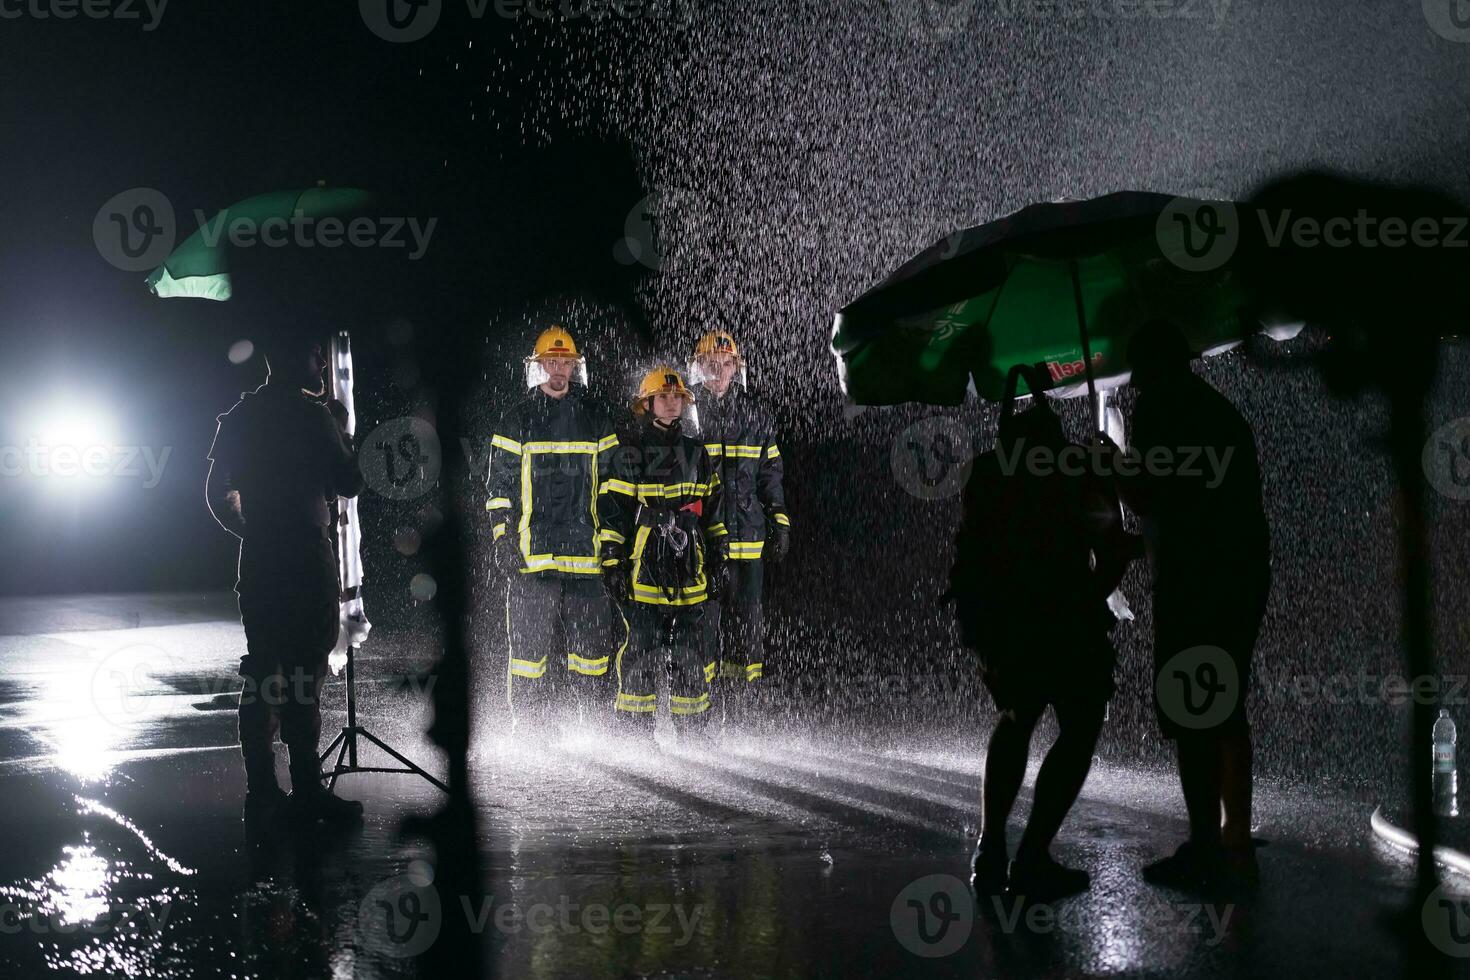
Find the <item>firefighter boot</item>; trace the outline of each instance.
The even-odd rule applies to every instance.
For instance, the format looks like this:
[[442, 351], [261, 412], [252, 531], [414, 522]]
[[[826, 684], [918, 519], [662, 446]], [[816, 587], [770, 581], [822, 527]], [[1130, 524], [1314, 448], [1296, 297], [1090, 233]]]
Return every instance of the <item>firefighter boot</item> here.
[[756, 691], [754, 685], [748, 682], [742, 676], [728, 676], [721, 679], [724, 725], [730, 728], [741, 728], [750, 726], [756, 719], [757, 715], [754, 709], [754, 704]]
[[697, 714], [674, 714], [672, 720], [679, 747], [688, 750], [695, 750], [708, 747], [713, 743], [714, 711], [706, 710]]
[[626, 748], [638, 750], [657, 750], [658, 746], [655, 737], [655, 714], [650, 712], [615, 711], [617, 723], [613, 731]]

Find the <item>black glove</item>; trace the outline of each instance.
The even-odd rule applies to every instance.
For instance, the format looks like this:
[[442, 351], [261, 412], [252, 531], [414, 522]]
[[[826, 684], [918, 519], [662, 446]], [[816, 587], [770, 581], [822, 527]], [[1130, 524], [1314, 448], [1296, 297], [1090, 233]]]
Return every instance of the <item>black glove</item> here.
[[790, 543], [790, 527], [779, 523], [772, 523], [769, 528], [765, 546], [763, 552], [766, 558], [773, 563], [778, 563], [784, 560], [789, 551]]
[[605, 543], [601, 550], [601, 572], [603, 582], [610, 596], [616, 601], [624, 601], [630, 596], [631, 584], [629, 566], [625, 559], [622, 546], [614, 543]]
[[709, 547], [706, 557], [707, 594], [710, 599], [718, 600], [722, 597], [726, 590], [728, 579], [728, 563], [725, 552], [725, 545], [719, 541]]

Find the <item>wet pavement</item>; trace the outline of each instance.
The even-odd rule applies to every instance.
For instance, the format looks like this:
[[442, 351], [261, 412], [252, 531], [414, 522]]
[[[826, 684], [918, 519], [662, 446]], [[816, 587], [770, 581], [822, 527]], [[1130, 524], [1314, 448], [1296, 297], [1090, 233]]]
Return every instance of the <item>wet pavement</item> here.
[[[437, 892], [421, 845], [399, 833], [403, 817], [433, 810], [439, 791], [409, 776], [349, 775], [338, 790], [366, 801], [366, 823], [353, 833], [247, 835], [240, 816], [244, 789], [228, 695], [243, 639], [228, 595], [0, 600], [0, 976], [418, 976], [413, 956], [434, 941], [447, 916], [466, 916], [479, 931], [494, 975], [522, 977], [681, 976], [1385, 976], [1402, 972], [1387, 915], [1408, 902], [1409, 859], [1373, 839], [1367, 824], [1375, 802], [1308, 786], [1262, 785], [1257, 799], [1263, 887], [1251, 901], [1204, 900], [1145, 886], [1136, 868], [1172, 847], [1183, 831], [1179, 793], [1166, 773], [1099, 765], [1064, 830], [1056, 854], [1093, 872], [1091, 893], [1026, 913], [975, 905], [963, 885], [978, 810], [981, 728], [871, 730], [840, 736], [799, 729], [725, 734], [713, 748], [679, 747], [662, 732], [663, 751], [628, 752], [598, 728], [507, 739], [497, 707], [486, 706], [474, 766], [486, 884], [479, 904]], [[397, 661], [391, 637], [374, 638], [363, 661], [363, 723], [436, 773], [442, 765], [419, 733], [426, 717], [419, 690], [395, 681], [419, 665]], [[327, 712], [323, 743], [343, 723], [341, 711]], [[331, 684], [326, 703], [341, 706], [341, 684]]]

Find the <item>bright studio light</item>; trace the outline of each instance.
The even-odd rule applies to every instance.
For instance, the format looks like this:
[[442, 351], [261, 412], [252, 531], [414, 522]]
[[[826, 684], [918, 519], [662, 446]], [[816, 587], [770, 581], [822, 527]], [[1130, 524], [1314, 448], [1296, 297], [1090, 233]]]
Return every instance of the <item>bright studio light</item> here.
[[37, 412], [19, 431], [19, 439], [0, 448], [0, 475], [44, 480], [54, 486], [98, 486], [117, 474], [120, 456], [115, 425], [110, 414], [93, 405], [54, 404]]
[[88, 407], [58, 408], [38, 415], [28, 434], [40, 444], [49, 448], [72, 447], [80, 452], [90, 446], [112, 446], [114, 441], [114, 427], [110, 418], [100, 410]]

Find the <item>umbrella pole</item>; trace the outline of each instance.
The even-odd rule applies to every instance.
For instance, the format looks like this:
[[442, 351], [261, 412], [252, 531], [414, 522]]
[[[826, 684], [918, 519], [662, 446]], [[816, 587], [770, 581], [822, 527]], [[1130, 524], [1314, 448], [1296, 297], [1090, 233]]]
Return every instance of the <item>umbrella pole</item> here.
[[1080, 283], [1079, 265], [1077, 259], [1071, 259], [1069, 263], [1086, 378], [1095, 431], [1102, 432], [1102, 423], [1097, 393], [1084, 305]]

